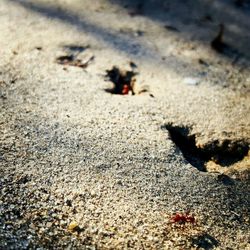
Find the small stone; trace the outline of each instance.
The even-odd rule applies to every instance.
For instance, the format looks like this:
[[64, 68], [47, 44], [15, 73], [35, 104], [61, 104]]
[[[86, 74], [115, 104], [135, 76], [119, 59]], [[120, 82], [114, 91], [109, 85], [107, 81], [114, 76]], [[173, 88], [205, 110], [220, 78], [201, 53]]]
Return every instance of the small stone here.
[[47, 222], [46, 225], [47, 228], [49, 228], [53, 225], [52, 222]]
[[62, 220], [61, 219], [59, 223], [62, 227], [63, 226], [67, 224], [66, 221]]
[[90, 194], [91, 196], [95, 196], [96, 194], [94, 190], [91, 190]]
[[198, 85], [199, 83], [199, 79], [190, 77], [186, 77], [188, 78], [184, 78], [183, 83], [189, 85]]
[[74, 232], [72, 231], [77, 231], [78, 226], [79, 227], [77, 222], [76, 221], [72, 221], [68, 226], [68, 230]]

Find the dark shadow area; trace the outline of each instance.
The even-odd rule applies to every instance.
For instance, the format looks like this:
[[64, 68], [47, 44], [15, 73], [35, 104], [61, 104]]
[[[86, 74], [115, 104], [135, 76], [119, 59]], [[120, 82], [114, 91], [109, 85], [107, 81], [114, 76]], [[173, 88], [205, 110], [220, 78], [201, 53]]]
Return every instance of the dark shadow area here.
[[201, 152], [198, 149], [195, 144], [195, 136], [189, 136], [189, 130], [186, 128], [180, 128], [172, 127], [171, 125], [167, 125], [166, 128], [169, 132], [170, 136], [172, 140], [180, 150], [187, 161], [196, 168], [201, 171], [206, 171], [205, 167], [204, 166], [207, 159], [205, 155]]
[[232, 179], [228, 176], [224, 174], [220, 174], [220, 176], [219, 174], [217, 178], [218, 180], [219, 181], [225, 185], [229, 185], [227, 186], [234, 185], [235, 184], [233, 179]]
[[226, 167], [231, 165], [237, 162], [242, 160], [248, 153], [249, 147], [248, 143], [243, 140], [241, 141], [236, 141], [224, 140], [221, 144], [219, 141], [215, 141], [206, 145], [202, 147], [197, 147], [196, 142], [196, 136], [190, 133], [189, 128], [185, 127], [174, 126], [171, 124], [164, 126], [168, 131], [172, 140], [181, 151], [186, 160], [192, 165], [196, 168], [201, 171], [207, 171], [205, 166], [207, 162], [211, 160], [222, 166]]
[[[218, 33], [219, 25], [222, 24], [225, 28], [224, 34], [226, 49], [220, 51], [222, 55], [230, 58], [239, 57], [245, 57], [250, 59], [249, 35], [248, 34], [250, 19], [250, 1], [219, 0], [213, 1], [205, 0], [191, 1], [193, 0], [182, 1], [160, 0], [108, 0], [112, 3], [123, 7], [132, 18], [139, 16], [143, 16], [160, 23], [169, 31], [176, 32], [185, 39], [201, 42], [209, 46]], [[211, 30], [214, 35], [211, 35]]]
[[219, 241], [217, 240], [212, 236], [206, 233], [205, 234], [199, 235], [199, 236], [192, 239], [192, 244], [194, 247], [198, 247], [200, 249], [209, 250], [213, 249], [218, 246], [219, 246]]

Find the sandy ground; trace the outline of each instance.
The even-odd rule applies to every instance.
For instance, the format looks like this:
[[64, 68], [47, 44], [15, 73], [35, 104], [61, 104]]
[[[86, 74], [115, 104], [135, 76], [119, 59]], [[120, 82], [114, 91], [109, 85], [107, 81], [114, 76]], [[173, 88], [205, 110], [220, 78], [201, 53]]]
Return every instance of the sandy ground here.
[[[248, 1], [237, 7], [233, 1], [177, 1], [59, 0], [1, 0], [0, 7], [0, 180], [1, 193], [0, 208], [0, 249], [249, 249], [249, 186], [249, 157], [248, 153], [250, 137], [250, 35], [249, 30], [250, 5]], [[137, 65], [136, 87], [138, 91], [146, 88], [147, 92], [136, 95], [116, 95], [104, 91], [113, 84], [105, 79], [105, 72], [115, 65], [129, 71], [131, 61]], [[178, 146], [168, 130], [169, 125], [187, 139], [195, 138], [195, 147], [214, 154], [206, 168], [200, 171], [201, 161], [194, 165], [181, 149], [182, 140]], [[85, 68], [56, 64], [56, 57], [73, 54], [85, 62], [94, 55], [94, 60]], [[225, 25], [224, 40], [228, 47], [221, 55], [210, 47], [210, 43], [218, 34], [220, 22]], [[188, 213], [196, 222], [173, 223], [174, 213]], [[239, 157], [224, 168], [214, 158], [224, 154]], [[236, 155], [243, 150], [245, 154]]]

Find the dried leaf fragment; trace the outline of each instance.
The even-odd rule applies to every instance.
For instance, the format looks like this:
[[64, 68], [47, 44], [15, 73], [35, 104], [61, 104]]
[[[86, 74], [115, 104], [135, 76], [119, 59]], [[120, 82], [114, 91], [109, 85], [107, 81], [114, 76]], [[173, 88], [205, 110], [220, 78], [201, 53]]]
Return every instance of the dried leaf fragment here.
[[85, 62], [81, 61], [83, 60], [77, 59], [76, 59], [74, 55], [64, 55], [66, 56], [61, 56], [56, 59], [56, 61], [58, 64], [65, 65], [73, 66], [83, 68], [87, 68], [92, 61], [93, 61], [95, 57], [93, 56], [92, 56]]

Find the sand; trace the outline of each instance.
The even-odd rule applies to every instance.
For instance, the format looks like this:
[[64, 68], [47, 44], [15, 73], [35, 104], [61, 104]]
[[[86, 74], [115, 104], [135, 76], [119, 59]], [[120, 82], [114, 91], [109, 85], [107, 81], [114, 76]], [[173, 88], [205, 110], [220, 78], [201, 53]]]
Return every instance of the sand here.
[[[2, 0], [0, 6], [0, 175], [1, 198], [0, 203], [0, 249], [249, 249], [249, 156], [246, 152], [236, 161], [243, 146], [249, 148], [250, 134], [250, 83], [249, 2], [237, 8], [233, 1], [175, 1], [56, 0]], [[105, 79], [106, 71], [116, 66], [123, 70], [130, 70], [130, 61], [137, 65], [136, 88], [138, 94], [142, 88], [148, 91], [135, 95], [117, 95], [104, 91], [113, 84]], [[203, 171], [192, 164], [171, 137], [165, 125], [177, 128], [186, 139], [195, 138], [195, 148], [214, 154]], [[220, 22], [225, 24], [224, 41], [227, 45], [225, 53], [220, 54], [211, 48], [210, 43], [218, 34]], [[58, 64], [56, 58], [73, 54], [84, 63], [94, 56], [94, 60], [84, 68]], [[226, 152], [237, 155], [230, 164], [223, 167], [215, 160]], [[177, 213], [195, 220], [181, 223], [174, 222]], [[198, 158], [198, 166], [203, 161]]]

